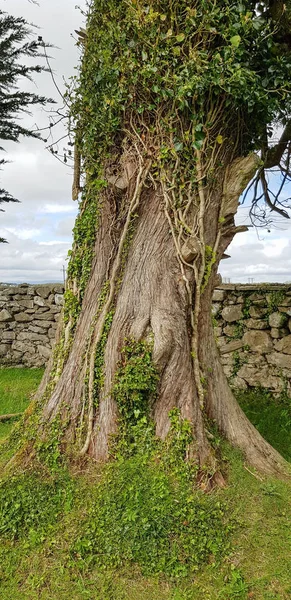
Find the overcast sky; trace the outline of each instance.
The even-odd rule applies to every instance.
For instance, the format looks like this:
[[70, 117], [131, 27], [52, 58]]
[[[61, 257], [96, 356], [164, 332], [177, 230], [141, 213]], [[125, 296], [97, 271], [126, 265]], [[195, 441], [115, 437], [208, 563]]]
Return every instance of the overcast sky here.
[[[66, 257], [71, 244], [71, 234], [78, 206], [71, 199], [71, 189], [72, 175], [70, 168], [62, 165], [46, 150], [44, 143], [34, 140], [22, 139], [19, 144], [6, 144], [7, 156], [12, 162], [6, 165], [1, 175], [1, 185], [21, 201], [21, 204], [6, 204], [6, 213], [0, 213], [0, 236], [5, 237], [10, 244], [0, 244], [0, 282], [45, 282], [62, 280], [63, 265], [67, 265]], [[231, 282], [264, 281], [291, 281], [291, 239], [289, 222], [280, 221], [270, 231], [250, 229], [248, 233], [237, 235], [234, 241], [227, 251], [232, 257], [223, 261], [220, 270], [224, 278], [229, 278]], [[39, 6], [24, 0], [0, 0], [0, 8], [17, 16], [24, 16], [28, 22], [34, 23], [40, 28], [38, 34], [56, 47], [50, 50], [51, 64], [60, 88], [64, 90], [64, 78], [67, 82], [74, 73], [80, 57], [72, 33], [82, 25], [83, 18], [75, 3], [85, 9], [86, 0], [39, 0]], [[61, 101], [48, 73], [36, 77], [33, 90], [41, 94], [54, 98], [60, 107]], [[27, 125], [43, 127], [49, 123], [49, 115], [43, 110], [37, 110], [28, 120]], [[247, 208], [242, 207], [238, 221], [249, 224]]]

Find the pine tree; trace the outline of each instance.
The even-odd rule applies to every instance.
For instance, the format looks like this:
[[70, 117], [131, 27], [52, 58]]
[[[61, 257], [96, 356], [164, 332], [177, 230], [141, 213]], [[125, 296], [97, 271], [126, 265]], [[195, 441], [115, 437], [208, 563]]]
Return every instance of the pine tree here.
[[[44, 44], [41, 37], [31, 39], [32, 32], [24, 18], [17, 18], [0, 10], [0, 140], [18, 142], [21, 135], [22, 136], [39, 138], [39, 134], [21, 124], [20, 116], [28, 111], [32, 105], [43, 105], [48, 101], [45, 97], [21, 90], [21, 78], [32, 80], [33, 75], [42, 71], [44, 67], [37, 64], [33, 65], [23, 64], [20, 60], [24, 58], [35, 59], [42, 57], [41, 49]], [[11, 202], [19, 202], [9, 192], [0, 187], [0, 204]], [[7, 162], [3, 157], [0, 163], [1, 167]], [[1, 145], [0, 149], [3, 153], [6, 149]], [[0, 238], [0, 242], [5, 242], [4, 238]]]

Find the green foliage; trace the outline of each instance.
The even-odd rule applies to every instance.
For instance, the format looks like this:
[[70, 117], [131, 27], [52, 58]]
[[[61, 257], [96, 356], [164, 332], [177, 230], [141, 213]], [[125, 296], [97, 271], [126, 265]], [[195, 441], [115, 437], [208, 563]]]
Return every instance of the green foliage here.
[[69, 477], [65, 476], [47, 480], [37, 473], [32, 472], [18, 475], [16, 475], [6, 480], [0, 481], [0, 538], [16, 539], [27, 536], [29, 543], [36, 543], [43, 542], [49, 530], [55, 526], [61, 514], [70, 510], [72, 506], [73, 496], [73, 484]]
[[43, 435], [36, 443], [35, 447], [39, 461], [48, 467], [51, 472], [57, 472], [63, 467], [65, 459], [63, 452], [62, 454], [61, 443], [67, 423], [62, 420], [60, 415], [57, 415], [49, 424], [49, 426], [44, 429]]
[[244, 302], [242, 311], [245, 319], [251, 318], [250, 317], [250, 310], [251, 304], [252, 304], [250, 299], [249, 296], [246, 295], [244, 299]]
[[203, 280], [202, 285], [202, 291], [204, 290], [207, 285], [208, 282], [212, 271], [212, 268], [215, 263], [217, 259], [216, 253], [211, 246], [206, 245], [205, 250], [205, 267]]
[[[79, 305], [81, 305], [87, 282], [91, 271], [96, 233], [98, 228], [98, 224], [100, 209], [100, 196], [101, 192], [106, 186], [106, 181], [101, 177], [102, 169], [95, 164], [92, 172], [87, 172], [86, 186], [83, 192], [81, 205], [74, 229], [74, 243], [72, 251], [69, 252], [68, 278], [77, 284]], [[68, 313], [70, 308], [70, 304], [68, 304]], [[73, 305], [73, 311], [77, 308]]]
[[[169, 3], [164, 0], [153, 0], [150, 4], [138, 1], [129, 3], [125, 0], [94, 0], [90, 11], [83, 68], [72, 112], [74, 118], [79, 124], [82, 137], [83, 152], [89, 166], [105, 155], [122, 123], [127, 110], [143, 115], [147, 114], [149, 124], [153, 116], [163, 105], [163, 114], [182, 114], [195, 122], [195, 134], [190, 143], [176, 135], [173, 145], [165, 145], [163, 154], [189, 152], [192, 148], [200, 149], [204, 141], [207, 115], [205, 111], [210, 99], [215, 103], [224, 97], [226, 110], [234, 114], [237, 110], [246, 117], [248, 131], [245, 141], [245, 153], [259, 144], [264, 125], [278, 118], [283, 120], [290, 110], [290, 101], [288, 94], [291, 65], [289, 53], [280, 52], [273, 26], [264, 11], [258, 15], [257, 3], [249, 0], [239, 2], [203, 0], [193, 3], [186, 0], [175, 0]], [[167, 116], [159, 122], [165, 133], [168, 126]], [[217, 143], [222, 144], [225, 136], [220, 135]]]
[[235, 351], [234, 351], [232, 355], [233, 362], [232, 367], [232, 377], [236, 376], [241, 367], [248, 362], [248, 357], [246, 353], [245, 357], [241, 352]]
[[276, 311], [284, 299], [285, 298], [285, 294], [283, 290], [277, 290], [279, 291], [274, 291], [270, 293], [267, 295], [268, 311], [267, 316], [271, 313]]
[[113, 387], [113, 395], [117, 403], [121, 417], [121, 423], [126, 428], [136, 424], [140, 419], [149, 417], [150, 403], [155, 397], [159, 377], [152, 360], [152, 344], [143, 341], [137, 342], [134, 340], [127, 340], [122, 352], [122, 356], [119, 367], [116, 373], [115, 380]]
[[193, 479], [178, 475], [178, 465], [183, 468], [184, 462], [180, 460], [175, 462], [175, 472], [154, 454], [151, 459], [141, 450], [129, 458], [121, 458], [108, 468], [105, 478], [94, 492], [94, 501], [89, 511], [88, 518], [82, 526], [82, 532], [73, 549], [75, 554], [81, 557], [84, 564], [115, 568], [137, 564], [144, 574], [164, 574], [174, 578], [184, 577], [194, 572], [211, 557], [218, 562], [229, 548], [228, 538], [230, 529], [224, 523], [224, 509], [220, 501], [212, 502], [211, 498], [193, 490]]
[[237, 322], [234, 327], [234, 333], [232, 337], [234, 339], [241, 339], [245, 331], [245, 325], [243, 321], [244, 320], [241, 320]]
[[64, 323], [66, 324], [69, 322], [70, 318], [75, 322], [79, 316], [81, 307], [80, 304], [78, 297], [74, 295], [72, 291], [68, 288], [65, 292], [64, 297]]

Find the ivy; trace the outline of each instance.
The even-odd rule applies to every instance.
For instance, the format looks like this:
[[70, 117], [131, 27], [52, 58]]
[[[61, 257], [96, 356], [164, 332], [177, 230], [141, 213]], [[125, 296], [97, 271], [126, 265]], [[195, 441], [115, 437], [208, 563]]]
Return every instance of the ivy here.
[[148, 420], [150, 412], [150, 405], [156, 394], [159, 377], [156, 368], [153, 363], [152, 356], [152, 344], [143, 341], [137, 342], [134, 340], [126, 340], [126, 343], [122, 351], [120, 364], [115, 377], [115, 382], [113, 386], [113, 395], [117, 403], [120, 412], [121, 422], [125, 428], [136, 424], [139, 420], [143, 419]]

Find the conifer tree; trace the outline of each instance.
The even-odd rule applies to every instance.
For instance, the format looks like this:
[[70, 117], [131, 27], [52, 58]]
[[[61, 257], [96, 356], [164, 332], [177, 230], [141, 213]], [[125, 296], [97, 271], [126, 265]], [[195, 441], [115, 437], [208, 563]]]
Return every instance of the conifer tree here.
[[[44, 105], [47, 101], [45, 97], [21, 90], [23, 78], [31, 80], [34, 74], [41, 72], [45, 68], [37, 64], [24, 64], [23, 59], [36, 59], [42, 56], [41, 48], [43, 44], [42, 37], [36, 37], [23, 17], [17, 18], [0, 10], [0, 142], [11, 141], [18, 142], [21, 136], [38, 138], [39, 134], [21, 123], [21, 116], [28, 111], [34, 105]], [[0, 204], [19, 201], [4, 189], [0, 188]], [[7, 161], [1, 157], [0, 164], [2, 167]], [[5, 152], [5, 147], [1, 142], [0, 152]], [[5, 242], [4, 238], [0, 238], [0, 242]]]

